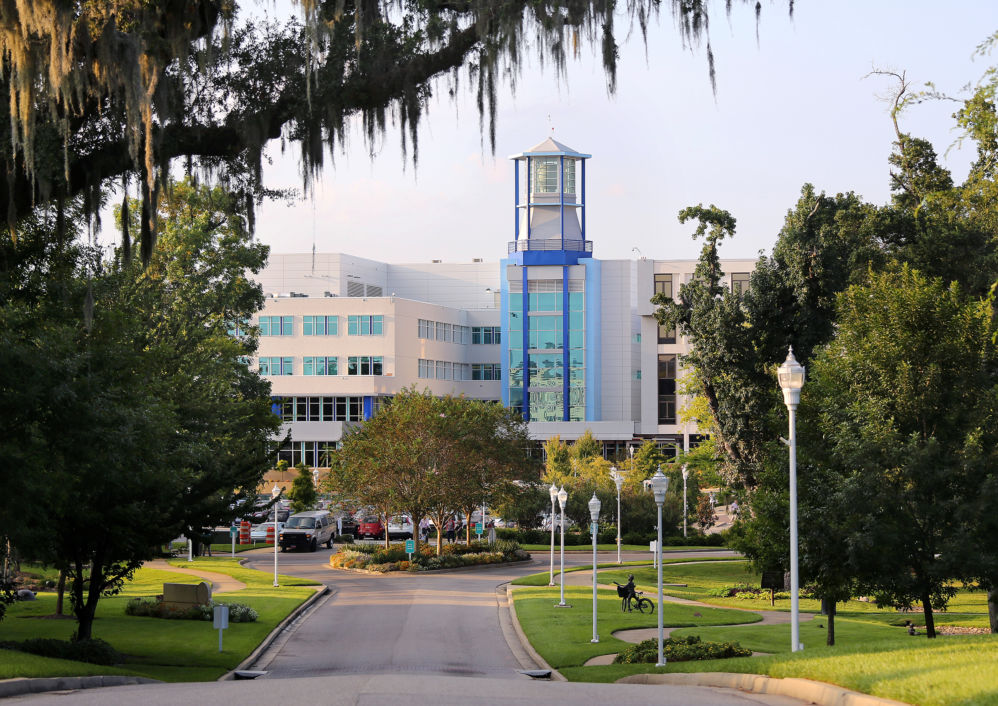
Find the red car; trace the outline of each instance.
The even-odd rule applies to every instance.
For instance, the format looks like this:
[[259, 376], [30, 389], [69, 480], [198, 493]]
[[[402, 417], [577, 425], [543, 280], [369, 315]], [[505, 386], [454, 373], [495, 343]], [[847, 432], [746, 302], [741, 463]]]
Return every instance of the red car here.
[[356, 536], [359, 538], [368, 538], [381, 539], [384, 535], [384, 528], [379, 518], [375, 516], [365, 516], [357, 524]]

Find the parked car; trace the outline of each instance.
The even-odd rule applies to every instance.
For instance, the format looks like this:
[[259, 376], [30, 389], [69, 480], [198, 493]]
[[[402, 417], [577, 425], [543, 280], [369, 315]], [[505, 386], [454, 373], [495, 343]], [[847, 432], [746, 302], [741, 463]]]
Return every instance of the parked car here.
[[339, 522], [341, 526], [341, 534], [346, 535], [351, 535], [354, 537], [358, 537], [358, 522], [349, 516], [344, 516]]
[[290, 548], [305, 549], [315, 552], [319, 544], [325, 544], [328, 548], [332, 547], [335, 530], [335, 523], [327, 511], [311, 511], [294, 514], [289, 518], [284, 530], [280, 532], [279, 541], [281, 549], [286, 550]]
[[389, 519], [388, 530], [389, 539], [412, 539], [414, 528], [411, 518], [407, 516], [395, 516]]
[[[268, 528], [273, 527], [273, 521], [261, 523], [251, 527], [251, 540], [254, 542], [262, 542], [266, 541]], [[285, 528], [286, 523], [279, 521], [278, 524], [278, 533]]]
[[383, 533], [384, 529], [380, 519], [375, 516], [363, 516], [358, 523], [356, 537], [363, 538], [370, 538], [379, 539], [383, 538]]

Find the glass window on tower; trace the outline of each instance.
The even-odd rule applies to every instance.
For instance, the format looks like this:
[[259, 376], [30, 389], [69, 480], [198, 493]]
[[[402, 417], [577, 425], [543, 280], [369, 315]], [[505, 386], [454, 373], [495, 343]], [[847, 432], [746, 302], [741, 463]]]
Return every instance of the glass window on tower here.
[[529, 405], [531, 421], [561, 421], [563, 417], [563, 396], [560, 389], [541, 389], [529, 389]]
[[557, 193], [558, 189], [558, 174], [560, 159], [559, 157], [536, 157], [531, 159], [533, 170], [532, 181], [533, 179], [532, 190], [535, 193]]
[[677, 358], [675, 354], [659, 354], [658, 359], [658, 424], [676, 424], [676, 370]]
[[576, 165], [576, 160], [572, 159], [564, 159], [564, 193], [569, 194], [576, 194], [576, 173], [575, 169]]

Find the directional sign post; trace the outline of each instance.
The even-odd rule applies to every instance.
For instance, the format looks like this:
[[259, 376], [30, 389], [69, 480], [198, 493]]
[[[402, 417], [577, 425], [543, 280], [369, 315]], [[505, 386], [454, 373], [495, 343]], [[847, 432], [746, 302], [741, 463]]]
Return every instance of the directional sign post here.
[[414, 539], [409, 539], [405, 541], [405, 550], [409, 557], [410, 562], [415, 549], [415, 543]]
[[475, 533], [480, 536], [483, 534], [483, 526], [481, 522], [475, 524]]
[[229, 528], [232, 546], [231, 550], [232, 554], [232, 558], [235, 558], [235, 549], [236, 538], [239, 532], [239, 528], [234, 525]]

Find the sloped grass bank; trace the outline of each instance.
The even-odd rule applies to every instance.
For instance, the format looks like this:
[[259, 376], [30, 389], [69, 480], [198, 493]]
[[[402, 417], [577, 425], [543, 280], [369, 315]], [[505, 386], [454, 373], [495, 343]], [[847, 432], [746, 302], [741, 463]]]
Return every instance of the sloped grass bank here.
[[[11, 662], [0, 660], [0, 679], [21, 676], [78, 676], [98, 674], [126, 674], [170, 681], [199, 681], [214, 680], [237, 665], [291, 612], [315, 592], [308, 580], [287, 576], [280, 577], [281, 588], [272, 588], [272, 574], [243, 567], [231, 558], [205, 558], [196, 560], [193, 565], [185, 561], [174, 562], [179, 566], [226, 574], [247, 584], [247, 589], [213, 595], [216, 602], [234, 601], [247, 604], [258, 611], [257, 622], [232, 624], [224, 633], [224, 652], [218, 652], [218, 634], [210, 622], [170, 620], [125, 615], [125, 607], [130, 598], [154, 596], [162, 592], [162, 583], [197, 583], [201, 580], [195, 576], [156, 569], [140, 569], [121, 594], [101, 600], [94, 625], [94, 636], [106, 640], [125, 656], [125, 663], [114, 668], [43, 658], [21, 659]], [[47, 618], [55, 611], [55, 593], [38, 594], [38, 601], [13, 604], [0, 627], [0, 640], [21, 640], [38, 637], [68, 640], [75, 629], [75, 620]]]
[[[605, 625], [630, 623], [625, 627], [654, 627], [656, 616], [621, 616], [600, 596], [599, 607], [600, 645], [590, 645], [591, 603], [581, 593], [591, 596], [591, 589], [566, 589], [578, 608], [582, 608], [581, 624], [570, 630], [569, 619], [550, 606], [557, 601], [557, 588], [520, 589], [513, 594], [534, 600], [514, 603], [524, 632], [545, 659], [571, 681], [613, 682], [628, 675], [653, 672], [728, 672], [761, 674], [779, 678], [796, 677], [831, 683], [860, 692], [926, 706], [998, 706], [998, 681], [994, 667], [998, 662], [998, 635], [941, 636], [931, 641], [922, 635], [910, 637], [901, 625], [906, 618], [920, 624], [921, 614], [878, 610], [874, 604], [854, 600], [840, 607], [836, 620], [836, 646], [825, 646], [827, 624], [823, 615], [802, 615], [801, 636], [806, 650], [790, 654], [790, 626], [753, 624], [727, 626], [712, 620], [714, 608], [676, 606], [700, 612], [706, 620], [672, 631], [673, 636], [697, 635], [706, 641], [734, 641], [753, 651], [774, 653], [759, 657], [675, 663], [661, 669], [648, 665], [581, 666], [589, 657], [601, 652], [619, 651], [621, 643], [610, 636]], [[741, 608], [770, 609], [769, 602], [710, 596], [711, 589], [739, 583], [758, 585], [758, 576], [746, 572], [746, 563], [701, 562], [679, 566], [664, 565], [664, 581], [689, 584], [685, 587], [667, 587], [666, 593], [684, 598]], [[950, 612], [936, 614], [937, 625], [987, 626], [986, 597], [980, 592], [962, 591], [953, 599]], [[653, 568], [599, 571], [600, 582], [625, 581], [627, 573], [635, 573], [639, 589], [654, 597], [656, 582]], [[525, 591], [549, 590], [551, 598], [544, 602]], [[667, 603], [665, 624], [669, 625], [671, 608]], [[817, 601], [801, 601], [802, 607], [811, 603], [817, 613]], [[719, 610], [720, 615], [737, 611]]]
[[[556, 608], [560, 594], [559, 587], [519, 588], [511, 593], [518, 619], [529, 641], [550, 665], [560, 670], [564, 667], [583, 665], [590, 658], [604, 654], [616, 653], [632, 644], [614, 637], [612, 633], [619, 630], [657, 627], [657, 618], [655, 614], [621, 613], [620, 600], [615, 591], [598, 590], [598, 615], [597, 624], [600, 642], [592, 645], [592, 588], [565, 586], [566, 601], [572, 608]], [[665, 603], [663, 613], [664, 624], [670, 627], [748, 623], [760, 620], [759, 616], [741, 611], [697, 607]]]

